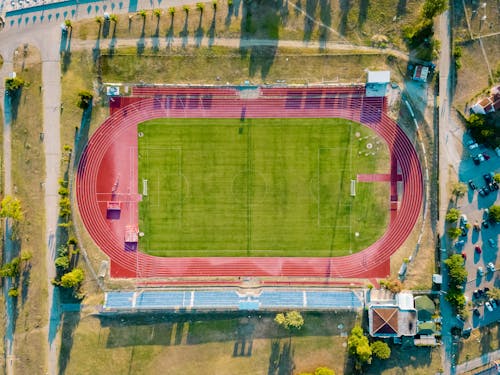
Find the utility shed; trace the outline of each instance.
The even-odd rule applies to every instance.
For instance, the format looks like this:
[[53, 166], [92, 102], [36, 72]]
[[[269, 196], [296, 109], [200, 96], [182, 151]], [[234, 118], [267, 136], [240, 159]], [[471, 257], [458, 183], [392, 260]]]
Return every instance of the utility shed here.
[[384, 97], [386, 94], [387, 85], [390, 83], [390, 71], [368, 71], [368, 76], [366, 86], [366, 97]]

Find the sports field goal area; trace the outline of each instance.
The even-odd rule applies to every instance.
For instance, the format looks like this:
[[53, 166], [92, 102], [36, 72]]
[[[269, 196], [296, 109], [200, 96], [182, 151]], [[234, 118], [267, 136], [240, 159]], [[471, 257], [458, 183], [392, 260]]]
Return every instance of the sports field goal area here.
[[388, 174], [390, 166], [387, 144], [370, 129], [360, 124], [344, 119], [219, 119], [168, 118], [151, 120], [138, 125], [138, 187], [143, 196], [139, 206], [139, 230], [145, 235], [139, 239], [139, 251], [159, 256], [184, 257], [241, 256], [296, 256], [317, 257], [345, 255], [359, 251], [377, 240], [384, 232], [388, 223], [390, 186], [388, 181], [372, 182], [357, 182], [357, 174]]

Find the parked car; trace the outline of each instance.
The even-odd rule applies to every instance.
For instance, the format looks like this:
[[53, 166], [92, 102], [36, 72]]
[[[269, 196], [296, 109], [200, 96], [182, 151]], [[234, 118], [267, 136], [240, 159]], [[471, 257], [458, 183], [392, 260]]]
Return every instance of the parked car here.
[[482, 250], [481, 250], [480, 246], [475, 246], [475, 251], [477, 254], [481, 254]]
[[480, 316], [480, 312], [478, 308], [474, 308], [473, 310], [473, 314], [476, 316]]
[[488, 188], [492, 193], [495, 189], [492, 182], [491, 182], [489, 183], [488, 184]]
[[484, 158], [483, 154], [479, 153], [481, 154], [478, 154], [477, 156], [481, 162], [484, 162], [485, 160], [485, 156]]
[[465, 241], [464, 240], [460, 240], [456, 242], [455, 245], [456, 248], [460, 248], [463, 247], [464, 243], [465, 245]]
[[497, 304], [495, 300], [491, 298], [488, 301], [491, 305], [493, 308], [494, 309], [498, 308], [497, 307]]
[[499, 190], [499, 184], [494, 180], [492, 183], [493, 187], [495, 190]]
[[485, 160], [489, 160], [490, 158], [490, 157], [487, 153], [483, 152], [482, 154]]
[[479, 188], [478, 193], [480, 194], [478, 195], [484, 196], [486, 195], [485, 190], [484, 192], [483, 188]]
[[483, 217], [484, 219], [488, 219], [489, 217], [489, 208], [485, 208], [487, 209], [484, 209], [483, 213]]
[[487, 184], [491, 182], [492, 182], [492, 177], [491, 173], [487, 173], [483, 175], [483, 177]]
[[485, 220], [482, 221], [482, 226], [487, 229], [488, 227], [489, 229], [489, 225], [487, 221]]
[[476, 186], [472, 180], [469, 180], [468, 183], [471, 189], [474, 190], [476, 189]]
[[483, 290], [483, 294], [485, 295], [490, 291], [489, 287], [484, 287]]
[[491, 238], [490, 239], [489, 237], [488, 242], [491, 247], [495, 247], [495, 245], [496, 245], [494, 240]]
[[466, 227], [462, 226], [461, 228], [460, 226], [461, 234], [459, 234], [463, 237], [467, 236], [467, 231]]
[[489, 262], [486, 267], [488, 271], [493, 272], [495, 272], [495, 265], [491, 262]]
[[468, 222], [467, 216], [464, 214], [463, 213], [460, 217], [460, 223], [464, 225], [466, 225]]
[[468, 146], [470, 150], [473, 150], [479, 148], [479, 145], [476, 143], [471, 143], [473, 144], [469, 144], [469, 146]]
[[[480, 265], [477, 270], [477, 273], [479, 277], [485, 276], [484, 275], [484, 271], [482, 267]], [[479, 290], [478, 293], [478, 298], [482, 297], [482, 290]]]
[[[473, 291], [473, 295], [472, 293], [474, 299], [479, 299], [480, 297], [479, 290], [477, 289]], [[480, 266], [478, 269], [479, 271]]]
[[481, 227], [478, 221], [475, 221], [473, 228], [474, 230], [479, 232], [481, 229]]
[[475, 165], [479, 165], [480, 163], [480, 159], [476, 156], [472, 158], [473, 162]]
[[496, 155], [500, 157], [500, 147], [496, 147], [495, 149], [495, 153], [498, 154]]
[[464, 252], [462, 252], [461, 255], [464, 260], [468, 259], [467, 258], [467, 254]]
[[482, 188], [484, 193], [484, 197], [485, 196], [489, 195], [490, 191], [489, 192], [488, 186], [486, 186]]
[[493, 310], [493, 309], [490, 303], [489, 302], [485, 302], [485, 307], [486, 307], [488, 311], [492, 312]]

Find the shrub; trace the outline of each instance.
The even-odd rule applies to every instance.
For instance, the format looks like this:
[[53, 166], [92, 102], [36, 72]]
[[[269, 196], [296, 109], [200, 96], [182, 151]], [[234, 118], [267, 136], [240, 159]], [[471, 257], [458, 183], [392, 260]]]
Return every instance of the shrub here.
[[19, 292], [18, 288], [13, 287], [11, 288], [10, 288], [8, 292], [8, 296], [13, 297], [17, 297], [19, 296]]
[[56, 267], [58, 267], [64, 270], [68, 269], [70, 266], [70, 260], [68, 256], [60, 256], [55, 259], [55, 263]]
[[456, 239], [460, 236], [461, 232], [460, 228], [449, 228], [447, 232], [449, 237], [452, 239]]
[[91, 105], [93, 97], [92, 93], [86, 90], [83, 90], [78, 93], [79, 100], [78, 98], [77, 106], [82, 109], [86, 109]]
[[11, 93], [16, 91], [20, 89], [25, 85], [25, 81], [21, 78], [16, 76], [17, 77], [11, 78], [7, 78], [5, 81], [5, 89], [9, 92]]
[[65, 288], [73, 288], [77, 287], [83, 282], [84, 278], [84, 273], [82, 269], [80, 268], [76, 268], [69, 272], [67, 273], [61, 277], [60, 285]]
[[460, 215], [460, 211], [459, 210], [455, 208], [451, 208], [446, 215], [445, 220], [450, 223], [455, 222], [459, 219]]

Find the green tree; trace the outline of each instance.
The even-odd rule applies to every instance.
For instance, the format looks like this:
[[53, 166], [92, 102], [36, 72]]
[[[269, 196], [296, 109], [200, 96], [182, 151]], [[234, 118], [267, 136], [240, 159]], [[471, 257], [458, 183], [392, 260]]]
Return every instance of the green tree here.
[[489, 220], [493, 221], [494, 222], [500, 222], [500, 206], [496, 205], [489, 207]]
[[84, 273], [82, 269], [80, 268], [76, 268], [61, 277], [60, 285], [65, 288], [74, 288], [79, 286], [84, 279]]
[[72, 28], [72, 21], [68, 19], [67, 18], [64, 22], [65, 28], [67, 29]]
[[6, 218], [10, 218], [18, 222], [23, 221], [24, 217], [23, 210], [22, 212], [21, 204], [20, 200], [9, 195], [7, 195], [2, 199], [0, 206], [0, 217]]
[[21, 78], [17, 76], [13, 78], [7, 78], [5, 81], [5, 89], [10, 93], [12, 93], [20, 89], [25, 85], [25, 81]]
[[176, 10], [175, 7], [170, 7], [169, 6], [168, 11], [172, 18], [174, 15]]
[[452, 239], [456, 239], [460, 236], [461, 232], [460, 228], [449, 228], [447, 232], [449, 237]]
[[10, 263], [5, 263], [0, 270], [0, 276], [3, 277], [18, 277], [20, 274], [20, 265], [21, 261], [19, 257], [14, 257]]
[[17, 297], [19, 296], [19, 292], [18, 288], [13, 287], [11, 288], [10, 288], [8, 292], [8, 296], [13, 297]]
[[382, 341], [374, 341], [370, 346], [371, 349], [373, 354], [378, 358], [384, 360], [390, 358], [391, 352], [390, 348], [387, 343], [386, 343]]
[[67, 270], [70, 266], [70, 260], [68, 256], [60, 256], [55, 259], [55, 265], [63, 270]]
[[455, 287], [450, 287], [450, 288], [447, 293], [445, 299], [455, 308], [457, 313], [461, 314], [463, 311], [465, 307], [466, 301], [463, 292]]
[[315, 369], [314, 375], [335, 375], [335, 373], [333, 370], [326, 367], [319, 367]]
[[91, 105], [93, 97], [92, 93], [86, 90], [82, 90], [78, 93], [78, 97], [77, 106], [80, 108], [85, 110], [86, 109]]
[[304, 320], [300, 312], [296, 311], [289, 311], [289, 312], [277, 314], [274, 320], [278, 324], [286, 329], [294, 329], [298, 330], [303, 326], [304, 322]]
[[460, 254], [454, 254], [444, 261], [448, 269], [448, 273], [450, 278], [450, 284], [460, 285], [464, 283], [467, 279], [468, 274], [466, 269], [464, 265], [464, 260]]
[[450, 208], [445, 218], [447, 222], [455, 222], [459, 219], [460, 215], [460, 211], [458, 209], [454, 208]]
[[496, 182], [500, 184], [500, 173], [496, 173], [493, 177], [493, 178]]
[[140, 16], [141, 16], [142, 19], [145, 20], [147, 14], [146, 10], [142, 9], [143, 10], [140, 10], [136, 13]]
[[459, 182], [458, 182], [454, 184], [453, 187], [452, 193], [456, 196], [457, 199], [464, 196], [466, 194], [467, 190], [467, 185], [463, 183]]
[[109, 18], [111, 22], [114, 22], [115, 26], [118, 22], [118, 16], [115, 14], [111, 14]]
[[430, 19], [434, 18], [437, 15], [443, 12], [447, 9], [447, 1], [445, 0], [426, 0], [423, 7], [422, 12], [422, 14], [425, 18]]
[[25, 263], [27, 263], [32, 259], [33, 255], [29, 250], [23, 250], [21, 253], [21, 261]]
[[500, 300], [500, 288], [493, 287], [487, 292], [487, 296], [490, 298], [497, 300]]
[[182, 7], [184, 11], [186, 14], [187, 16], [189, 13], [190, 9], [189, 5], [185, 5]]
[[102, 25], [103, 21], [104, 23], [104, 18], [101, 16], [96, 16], [95, 18], [95, 22], [100, 25]]
[[369, 343], [368, 338], [364, 334], [363, 330], [360, 326], [356, 325], [351, 331], [350, 335], [348, 338], [348, 350], [350, 355], [354, 356], [356, 363], [356, 368], [361, 368], [363, 364], [367, 363], [371, 363], [372, 353]]

